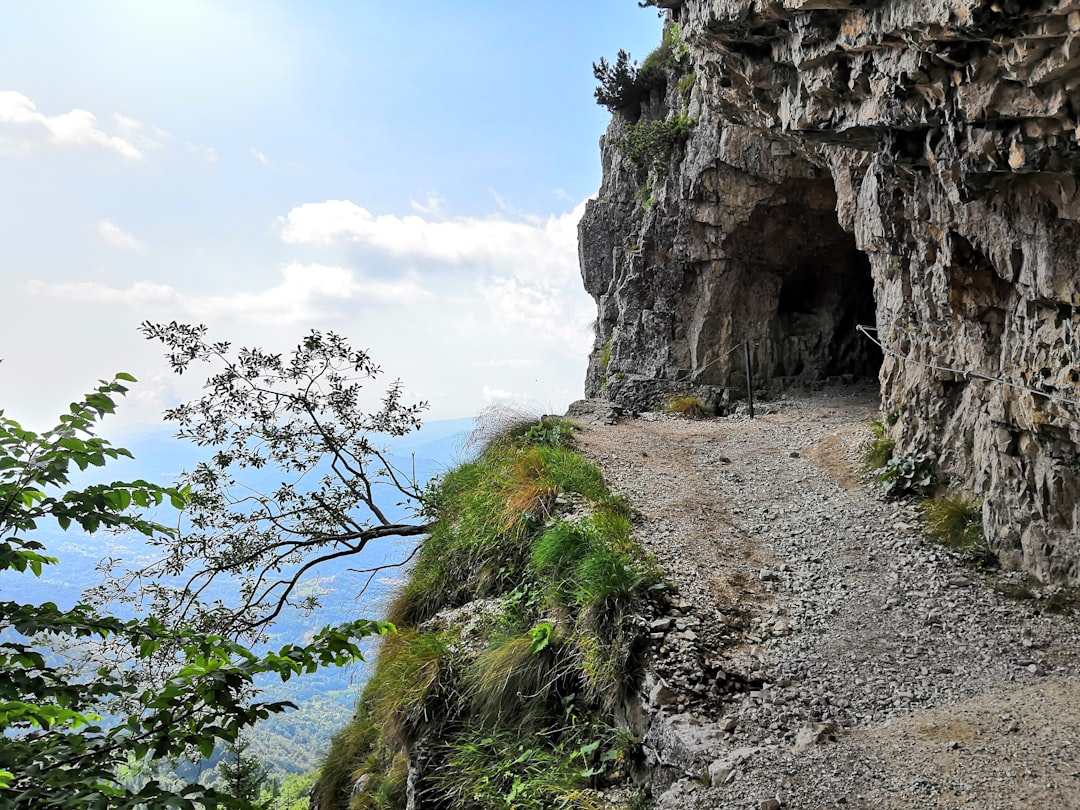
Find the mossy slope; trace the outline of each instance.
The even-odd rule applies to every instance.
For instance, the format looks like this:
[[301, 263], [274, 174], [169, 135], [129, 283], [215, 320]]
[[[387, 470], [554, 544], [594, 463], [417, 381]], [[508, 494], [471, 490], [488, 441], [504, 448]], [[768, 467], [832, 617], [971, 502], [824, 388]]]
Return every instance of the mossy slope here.
[[620, 708], [637, 680], [646, 624], [639, 615], [658, 573], [632, 539], [629, 511], [624, 501], [611, 495], [597, 468], [572, 450], [569, 424], [548, 419], [536, 424], [523, 424], [490, 441], [481, 456], [445, 475], [431, 491], [429, 503], [437, 522], [388, 617], [399, 631], [386, 639], [352, 722], [334, 738], [311, 804], [321, 810], [405, 807], [409, 789], [424, 808], [608, 808], [598, 788], [624, 780], [637, 745], [633, 730], [619, 725]]

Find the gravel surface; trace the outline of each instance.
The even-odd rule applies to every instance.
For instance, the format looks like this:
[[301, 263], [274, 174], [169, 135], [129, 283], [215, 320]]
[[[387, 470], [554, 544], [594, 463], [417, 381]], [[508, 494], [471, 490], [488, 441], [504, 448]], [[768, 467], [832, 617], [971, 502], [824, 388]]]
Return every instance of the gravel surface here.
[[922, 538], [917, 507], [879, 498], [873, 485], [856, 472], [860, 446], [877, 411], [876, 392], [849, 388], [760, 406], [756, 419], [729, 417], [694, 422], [652, 413], [606, 425], [604, 418], [580, 418], [579, 447], [601, 465], [614, 490], [626, 494], [639, 511], [638, 536], [664, 569], [674, 592], [669, 610], [653, 620], [654, 658], [646, 685], [653, 721], [644, 746], [654, 762], [654, 805], [675, 808], [1080, 808], [1080, 623], [1072, 609], [1060, 614], [1047, 610], [1052, 588], [1036, 589], [1036, 599], [1009, 600], [994, 589], [1019, 580], [1018, 574], [986, 573]]

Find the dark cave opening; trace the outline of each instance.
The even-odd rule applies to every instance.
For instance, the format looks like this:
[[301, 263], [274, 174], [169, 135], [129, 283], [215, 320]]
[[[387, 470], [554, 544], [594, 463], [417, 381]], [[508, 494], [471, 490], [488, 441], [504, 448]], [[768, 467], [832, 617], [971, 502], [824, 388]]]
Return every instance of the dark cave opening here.
[[875, 323], [875, 306], [869, 258], [855, 247], [853, 237], [836, 227], [835, 243], [819, 246], [812, 252], [780, 271], [780, 286], [775, 314], [768, 326], [763, 370], [772, 378], [824, 379], [847, 376], [857, 378], [876, 378], [883, 358], [880, 349], [856, 328], [860, 325], [873, 327]]
[[877, 318], [870, 258], [856, 246], [854, 236], [839, 225], [835, 209], [836, 198], [830, 181], [794, 181], [785, 188], [787, 200], [779, 204], [757, 208], [743, 227], [732, 233], [727, 244], [730, 255], [739, 256], [746, 280], [737, 308], [743, 315], [748, 336], [755, 336], [753, 365], [762, 382], [809, 382], [831, 378], [876, 379], [883, 357], [876, 344], [856, 329], [860, 325], [874, 327]]

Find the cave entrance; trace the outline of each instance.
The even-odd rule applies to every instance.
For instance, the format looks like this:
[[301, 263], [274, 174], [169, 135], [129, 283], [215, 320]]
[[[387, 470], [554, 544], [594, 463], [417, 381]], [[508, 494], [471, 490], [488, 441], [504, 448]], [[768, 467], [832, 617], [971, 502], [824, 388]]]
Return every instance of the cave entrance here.
[[834, 243], [822, 246], [779, 270], [780, 283], [775, 312], [768, 324], [759, 355], [759, 372], [773, 379], [817, 380], [837, 377], [876, 378], [883, 359], [879, 347], [856, 329], [858, 325], [874, 326], [876, 309], [869, 258], [855, 246], [853, 237], [836, 224]]
[[856, 329], [860, 324], [873, 327], [876, 322], [873, 280], [869, 257], [856, 246], [854, 236], [840, 226], [836, 212], [836, 196], [831, 180], [818, 179], [789, 181], [771, 205], [760, 206], [727, 240], [728, 255], [738, 256], [736, 307], [735, 341], [739, 331], [752, 341], [754, 376], [774, 388], [832, 378], [876, 379], [884, 356], [877, 345]]

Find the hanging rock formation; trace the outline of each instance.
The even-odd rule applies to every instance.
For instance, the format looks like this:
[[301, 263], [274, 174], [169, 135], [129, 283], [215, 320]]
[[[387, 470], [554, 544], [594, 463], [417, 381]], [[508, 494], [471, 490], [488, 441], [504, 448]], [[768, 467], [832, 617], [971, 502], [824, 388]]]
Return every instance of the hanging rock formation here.
[[[748, 340], [756, 384], [771, 389], [833, 377], [879, 376], [883, 403], [899, 453], [927, 452], [952, 488], [980, 496], [987, 538], [1005, 563], [1023, 566], [1046, 580], [1080, 582], [1080, 49], [1080, 2], [1062, 0], [662, 0], [669, 22], [660, 61], [666, 72], [645, 101], [616, 115], [602, 142], [604, 184], [580, 223], [580, 259], [585, 286], [598, 302], [597, 338], [586, 381], [587, 392], [631, 408], [654, 407], [669, 395], [689, 391], [720, 405], [745, 393], [742, 344]], [[855, 328], [872, 327], [885, 352]]]

